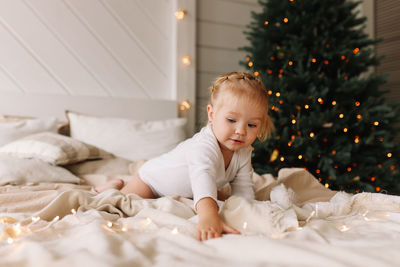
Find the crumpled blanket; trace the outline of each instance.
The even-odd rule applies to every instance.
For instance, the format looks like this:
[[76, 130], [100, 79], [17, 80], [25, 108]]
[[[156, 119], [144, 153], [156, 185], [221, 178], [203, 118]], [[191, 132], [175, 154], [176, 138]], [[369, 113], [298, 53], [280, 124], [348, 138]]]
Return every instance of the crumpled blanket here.
[[229, 197], [220, 207], [220, 216], [230, 225], [240, 231], [242, 235], [225, 235], [221, 238], [200, 242], [195, 239], [197, 216], [194, 211], [192, 200], [179, 197], [165, 197], [157, 199], [142, 199], [135, 194], [125, 195], [116, 190], [108, 190], [100, 194], [95, 193], [89, 186], [42, 184], [38, 185], [0, 188], [0, 245], [0, 264], [28, 266], [40, 265], [57, 266], [150, 266], [219, 266], [223, 265], [242, 266], [277, 265], [334, 266], [352, 265], [390, 266], [400, 262], [399, 248], [400, 228], [400, 197], [374, 193], [362, 193], [354, 195], [332, 191], [324, 187], [307, 171], [300, 169], [282, 169], [277, 178], [267, 175], [254, 175], [256, 201], [234, 196]]

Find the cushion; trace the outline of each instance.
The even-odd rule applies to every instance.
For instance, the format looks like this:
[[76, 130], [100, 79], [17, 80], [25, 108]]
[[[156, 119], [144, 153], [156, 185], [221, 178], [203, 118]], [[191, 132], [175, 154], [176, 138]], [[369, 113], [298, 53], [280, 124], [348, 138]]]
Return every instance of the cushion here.
[[75, 113], [68, 110], [66, 114], [70, 125], [70, 135], [74, 138], [103, 149], [114, 154], [115, 156], [124, 158], [132, 161], [136, 161], [144, 159], [149, 159], [162, 154], [171, 150], [179, 143], [185, 139], [185, 129], [186, 119], [178, 118], [155, 121], [140, 121], [121, 118], [103, 117], [97, 117]]
[[132, 162], [128, 160], [121, 158], [116, 157], [116, 158], [101, 159], [97, 160], [86, 161], [65, 166], [64, 167], [74, 174], [78, 176], [88, 174], [92, 174], [115, 175], [115, 174], [122, 175], [129, 175], [129, 167]]
[[44, 132], [25, 137], [10, 143], [0, 148], [0, 153], [10, 155], [21, 158], [31, 158], [40, 159], [48, 163], [55, 165], [65, 165], [83, 161], [89, 159], [109, 158], [113, 156], [111, 154], [100, 149], [69, 137], [50, 132]]
[[37, 183], [40, 182], [69, 183], [80, 184], [80, 179], [71, 173], [67, 170], [61, 167], [51, 165], [41, 160], [35, 159], [24, 159], [13, 157], [6, 155], [0, 155], [0, 185], [11, 184]]
[[48, 131], [56, 133], [58, 128], [58, 121], [55, 117], [53, 118], [32, 119], [17, 117], [1, 116], [0, 123], [0, 146], [4, 145], [13, 141], [32, 134]]

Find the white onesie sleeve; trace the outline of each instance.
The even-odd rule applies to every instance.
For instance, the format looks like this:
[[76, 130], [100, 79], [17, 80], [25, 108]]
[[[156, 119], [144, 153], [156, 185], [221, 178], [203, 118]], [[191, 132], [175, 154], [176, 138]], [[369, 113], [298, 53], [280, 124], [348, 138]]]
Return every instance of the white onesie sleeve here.
[[220, 160], [218, 154], [213, 147], [212, 144], [199, 143], [201, 144], [192, 144], [191, 149], [188, 150], [186, 154], [189, 172], [190, 179], [193, 195], [194, 204], [194, 208], [196, 209], [196, 205], [199, 200], [206, 197], [210, 197], [217, 202], [217, 190], [216, 177], [218, 174], [218, 164], [220, 164]]
[[232, 195], [236, 195], [251, 199], [254, 199], [255, 197], [253, 186], [254, 186], [252, 179], [253, 171], [251, 164], [251, 158], [252, 148], [250, 147], [242, 150], [239, 155], [240, 157], [239, 162], [240, 166], [235, 178], [231, 183], [232, 191]]

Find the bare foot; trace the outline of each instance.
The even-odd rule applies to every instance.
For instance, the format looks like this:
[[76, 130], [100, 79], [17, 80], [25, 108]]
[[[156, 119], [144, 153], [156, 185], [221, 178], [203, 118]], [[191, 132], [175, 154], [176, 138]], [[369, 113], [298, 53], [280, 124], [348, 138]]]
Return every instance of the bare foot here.
[[114, 189], [121, 190], [124, 185], [124, 180], [122, 179], [116, 179], [109, 181], [104, 184], [100, 186], [95, 187], [95, 191], [99, 193], [100, 193], [109, 189]]

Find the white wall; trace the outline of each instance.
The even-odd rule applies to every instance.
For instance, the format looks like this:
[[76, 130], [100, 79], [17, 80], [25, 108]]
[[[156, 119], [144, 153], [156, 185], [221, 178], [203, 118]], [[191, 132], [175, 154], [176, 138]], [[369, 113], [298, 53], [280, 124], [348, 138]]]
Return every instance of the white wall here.
[[[142, 100], [146, 109], [138, 109], [145, 120], [147, 112], [153, 113], [151, 117], [164, 116], [164, 101], [168, 107], [175, 105], [174, 117], [178, 115], [178, 103], [187, 99], [190, 103], [195, 103], [195, 75], [196, 63], [189, 66], [184, 65], [181, 60], [184, 55], [189, 55], [192, 60], [196, 60], [195, 36], [196, 32], [196, 0], [0, 0], [0, 114], [39, 116], [61, 114], [64, 108], [85, 111], [89, 108], [95, 112], [100, 105], [102, 111], [97, 115], [124, 115], [123, 110], [132, 112], [131, 106]], [[188, 133], [192, 134], [194, 127], [194, 108], [181, 115], [188, 117]], [[184, 20], [178, 21], [173, 14], [180, 9], [184, 9], [188, 12]], [[40, 115], [37, 107], [41, 107]]]
[[197, 93], [196, 100], [197, 129], [207, 122], [206, 110], [206, 106], [208, 102], [209, 94], [208, 88], [215, 77], [221, 74], [232, 71], [244, 69], [239, 64], [239, 60], [244, 60], [245, 54], [243, 51], [238, 51], [238, 48], [248, 44], [243, 33], [245, 27], [251, 20], [251, 10], [260, 11], [260, 8], [256, 0], [197, 0], [197, 60], [197, 76], [196, 89]]
[[174, 0], [64, 0], [1, 0], [0, 8], [0, 93], [60, 95], [75, 96], [96, 96], [130, 98], [162, 99], [175, 100], [175, 69], [170, 67], [175, 65], [175, 27], [176, 21], [174, 15], [176, 5]]

